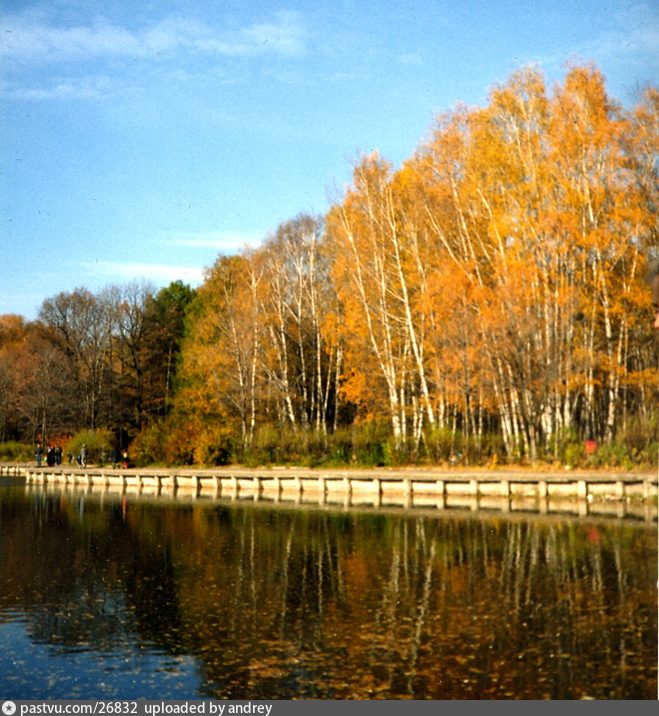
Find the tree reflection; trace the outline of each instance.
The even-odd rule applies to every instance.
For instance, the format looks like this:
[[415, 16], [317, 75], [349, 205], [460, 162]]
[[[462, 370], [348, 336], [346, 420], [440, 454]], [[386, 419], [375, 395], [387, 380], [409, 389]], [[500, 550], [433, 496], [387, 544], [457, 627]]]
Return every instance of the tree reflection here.
[[453, 515], [438, 511], [437, 516], [279, 509], [221, 502], [184, 504], [131, 500], [124, 504], [79, 492], [19, 494], [8, 489], [0, 493], [1, 547], [0, 613], [21, 611], [29, 621], [32, 638], [72, 649], [116, 649], [128, 633], [147, 649], [196, 657], [201, 674], [200, 696], [228, 698], [376, 698], [491, 699], [654, 698], [656, 694], [657, 607], [656, 526], [612, 521], [537, 519]]

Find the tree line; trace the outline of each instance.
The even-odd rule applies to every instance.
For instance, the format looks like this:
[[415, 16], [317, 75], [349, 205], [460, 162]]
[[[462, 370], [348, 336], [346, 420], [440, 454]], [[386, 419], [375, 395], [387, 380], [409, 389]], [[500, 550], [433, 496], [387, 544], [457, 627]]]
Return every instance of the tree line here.
[[594, 66], [576, 66], [550, 91], [540, 71], [523, 68], [491, 91], [485, 108], [458, 107], [438, 117], [426, 141], [397, 169], [375, 152], [356, 161], [351, 183], [323, 217], [300, 215], [280, 225], [259, 248], [219, 257], [195, 292], [179, 282], [156, 293], [143, 286], [115, 287], [96, 295], [81, 289], [44, 301], [37, 322], [26, 324], [16, 317], [3, 317], [0, 374], [0, 426], [5, 436], [34, 439], [47, 431], [107, 427], [145, 461], [198, 462], [303, 460], [349, 462], [537, 460], [579, 461], [587, 438], [598, 445], [603, 460], [649, 461], [657, 446], [657, 343], [652, 329], [648, 274], [659, 255], [657, 224], [657, 89], [647, 88], [635, 106], [627, 110], [608, 96], [602, 74]]
[[96, 294], [82, 288], [60, 294], [43, 302], [36, 321], [28, 322], [16, 315], [0, 315], [0, 435], [2, 441], [17, 440], [43, 445], [57, 443], [81, 430], [92, 431], [103, 430], [113, 436], [114, 447], [125, 447], [145, 426], [164, 417], [170, 412], [174, 396], [174, 377], [184, 331], [184, 316], [195, 292], [179, 281], [157, 292], [146, 283], [109, 287]]

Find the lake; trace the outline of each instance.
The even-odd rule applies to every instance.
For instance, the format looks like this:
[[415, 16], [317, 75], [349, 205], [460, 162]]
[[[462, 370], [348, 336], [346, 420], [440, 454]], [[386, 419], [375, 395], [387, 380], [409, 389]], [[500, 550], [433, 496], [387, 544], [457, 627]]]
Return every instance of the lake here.
[[502, 513], [462, 510], [395, 510], [286, 505], [253, 500], [148, 498], [81, 489], [26, 487], [18, 481], [0, 480], [0, 695], [15, 699], [189, 699], [213, 697], [227, 699], [655, 699], [657, 695], [657, 520]]

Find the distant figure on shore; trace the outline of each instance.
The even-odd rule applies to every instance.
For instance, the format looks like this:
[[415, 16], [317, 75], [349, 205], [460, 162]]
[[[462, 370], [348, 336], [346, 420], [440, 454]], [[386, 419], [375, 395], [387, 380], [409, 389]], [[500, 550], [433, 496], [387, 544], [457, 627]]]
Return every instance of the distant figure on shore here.
[[123, 460], [122, 464], [124, 469], [127, 469], [129, 466], [129, 459], [127, 450], [124, 450], [122, 456], [122, 460]]
[[118, 448], [114, 448], [111, 453], [111, 455], [112, 465], [113, 469], [117, 469], [119, 466], [120, 456]]
[[42, 443], [37, 443], [35, 450], [35, 454], [36, 466], [39, 467], [41, 466], [43, 451], [41, 444]]
[[86, 468], [87, 464], [87, 448], [86, 444], [83, 444], [80, 452], [79, 461], [80, 465], [84, 468]]

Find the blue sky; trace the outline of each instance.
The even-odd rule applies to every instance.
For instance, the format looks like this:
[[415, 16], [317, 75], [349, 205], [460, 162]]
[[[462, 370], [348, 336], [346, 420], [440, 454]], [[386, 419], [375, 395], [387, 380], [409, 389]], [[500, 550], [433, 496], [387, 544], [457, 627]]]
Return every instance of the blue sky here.
[[376, 149], [398, 167], [428, 135], [435, 116], [459, 103], [483, 105], [490, 89], [523, 65], [538, 65], [551, 85], [562, 80], [567, 62], [594, 61], [605, 74], [610, 95], [631, 106], [640, 87], [656, 83], [658, 74], [659, 8], [656, 2], [627, 0], [352, 0], [176, 2], [172, 0], [3, 2], [0, 11], [0, 278], [0, 313], [17, 313], [33, 320], [44, 298], [83, 286], [95, 291], [106, 285], [146, 280], [159, 287], [179, 278], [196, 286], [219, 253], [233, 253], [245, 245], [256, 246], [278, 224], [302, 212], [323, 214], [350, 180], [352, 162], [361, 154]]

